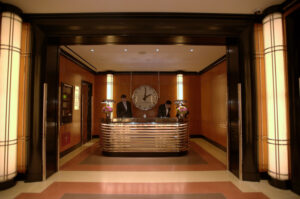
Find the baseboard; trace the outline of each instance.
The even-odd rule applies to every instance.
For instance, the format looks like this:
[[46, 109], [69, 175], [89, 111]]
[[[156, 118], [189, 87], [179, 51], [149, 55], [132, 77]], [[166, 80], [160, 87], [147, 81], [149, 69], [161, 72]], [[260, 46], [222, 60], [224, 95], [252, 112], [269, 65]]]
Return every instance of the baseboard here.
[[190, 135], [190, 138], [204, 138], [204, 136], [202, 135]]
[[3, 190], [13, 187], [16, 183], [15, 179], [12, 179], [4, 182], [0, 182], [0, 190]]
[[73, 151], [81, 146], [81, 143], [79, 143], [73, 146], [68, 149], [67, 149], [64, 151], [60, 152], [60, 158], [64, 157], [64, 156]]
[[227, 151], [226, 147], [225, 147], [214, 141], [210, 139], [203, 135], [190, 135], [190, 138], [202, 138], [204, 139], [218, 148], [225, 152], [227, 152]]
[[91, 138], [100, 138], [100, 136], [96, 134], [91, 136], [93, 137]]
[[269, 180], [270, 177], [267, 172], [260, 172], [260, 179], [265, 180]]
[[16, 177], [15, 178], [16, 181], [25, 181], [27, 176], [25, 173], [18, 173]]

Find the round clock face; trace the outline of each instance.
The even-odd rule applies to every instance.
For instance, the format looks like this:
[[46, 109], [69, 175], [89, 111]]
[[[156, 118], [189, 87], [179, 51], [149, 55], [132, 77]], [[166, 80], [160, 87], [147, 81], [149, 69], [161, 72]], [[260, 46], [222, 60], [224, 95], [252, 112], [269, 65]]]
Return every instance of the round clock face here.
[[140, 109], [143, 110], [149, 110], [153, 108], [156, 104], [158, 100], [158, 96], [156, 90], [151, 87], [146, 85], [142, 85], [134, 90], [132, 97], [132, 100], [135, 106]]

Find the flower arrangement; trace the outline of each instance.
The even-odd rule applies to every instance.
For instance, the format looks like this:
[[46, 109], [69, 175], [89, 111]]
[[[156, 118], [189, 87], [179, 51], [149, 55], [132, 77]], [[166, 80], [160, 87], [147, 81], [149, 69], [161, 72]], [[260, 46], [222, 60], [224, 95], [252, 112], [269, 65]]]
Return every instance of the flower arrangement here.
[[102, 108], [102, 112], [103, 112], [107, 114], [112, 112], [113, 110], [113, 108], [108, 105], [106, 105]]
[[182, 105], [181, 105], [176, 108], [177, 112], [177, 114], [181, 115], [185, 115], [188, 111], [187, 107]]

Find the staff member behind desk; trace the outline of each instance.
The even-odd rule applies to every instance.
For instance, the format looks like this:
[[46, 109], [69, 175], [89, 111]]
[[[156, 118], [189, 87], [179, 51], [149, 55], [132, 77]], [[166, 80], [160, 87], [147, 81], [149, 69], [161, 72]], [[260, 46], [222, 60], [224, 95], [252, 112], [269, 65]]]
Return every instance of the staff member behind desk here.
[[120, 118], [128, 117], [132, 117], [131, 103], [128, 100], [127, 102], [127, 98], [126, 95], [122, 94], [121, 97], [121, 103], [120, 101], [117, 105], [117, 117]]
[[158, 116], [156, 117], [170, 117], [171, 105], [171, 101], [169, 100], [167, 100], [165, 104], [161, 104], [158, 109]]

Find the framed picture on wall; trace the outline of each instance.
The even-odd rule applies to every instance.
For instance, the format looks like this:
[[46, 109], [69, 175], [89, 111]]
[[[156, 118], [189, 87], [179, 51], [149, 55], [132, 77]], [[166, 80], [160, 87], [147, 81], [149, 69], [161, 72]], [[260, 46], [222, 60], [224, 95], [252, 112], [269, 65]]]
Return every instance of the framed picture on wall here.
[[73, 87], [74, 86], [63, 83], [61, 85], [61, 124], [71, 123], [72, 122], [73, 110]]

